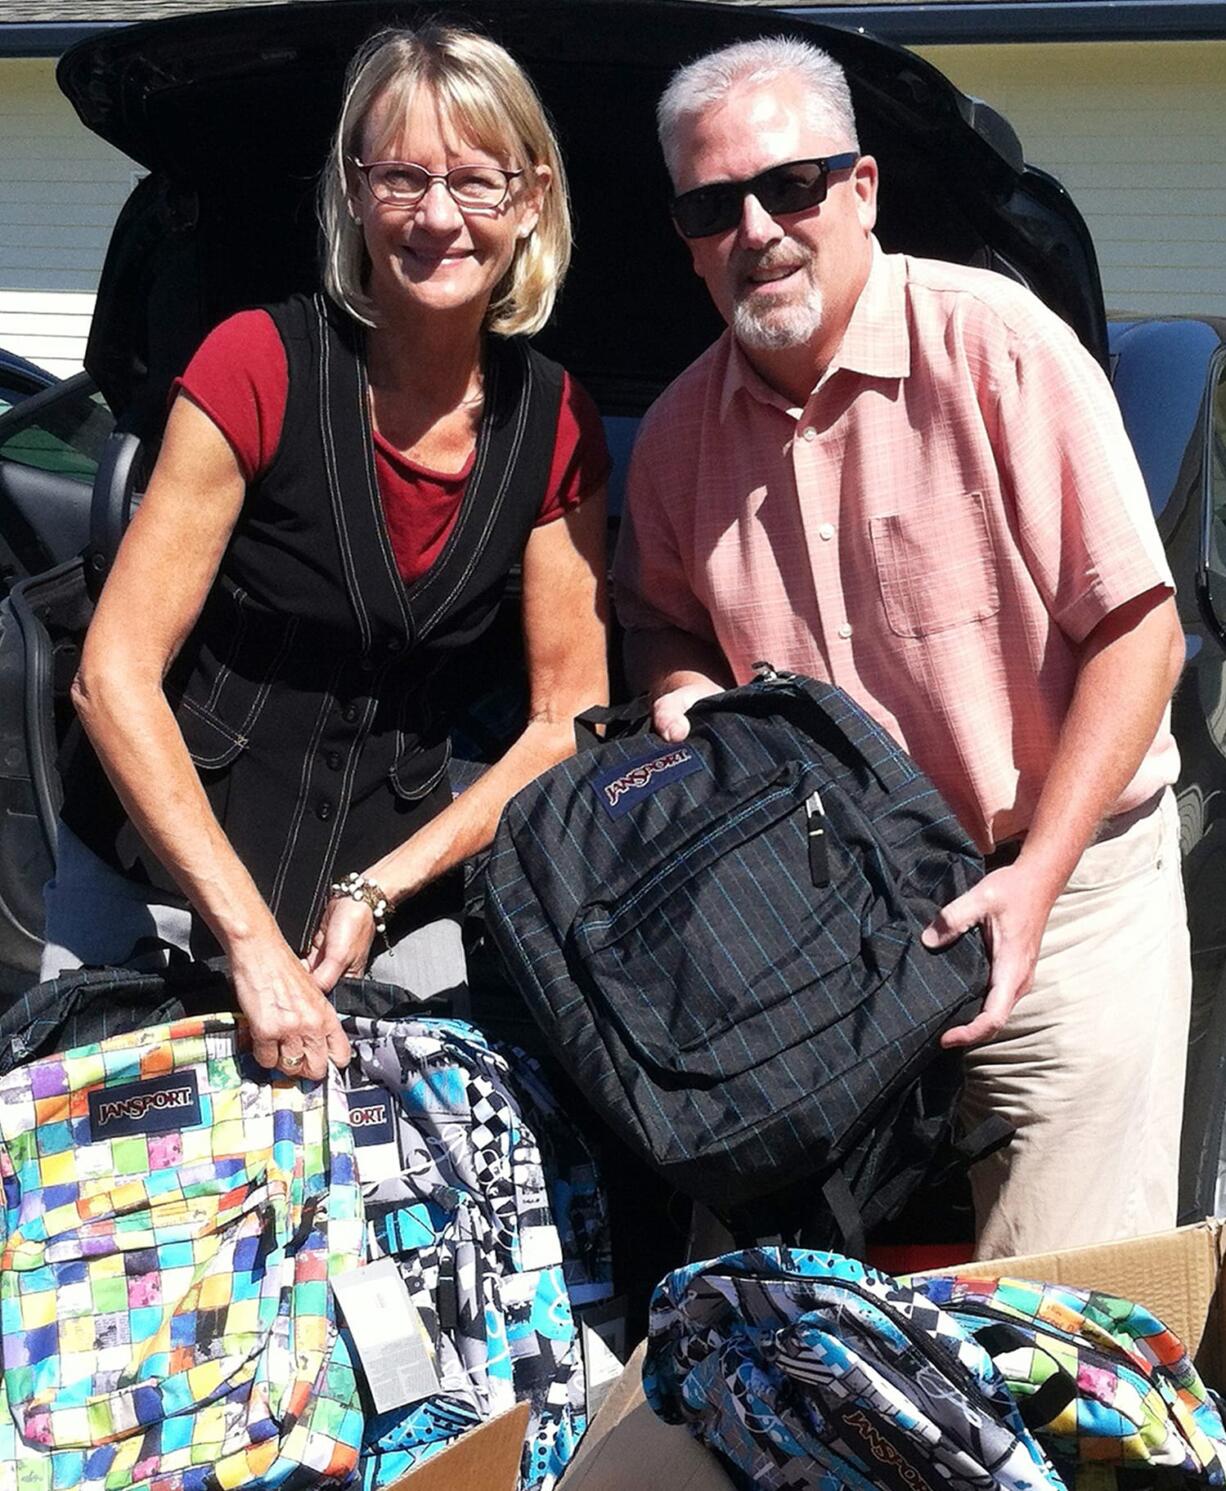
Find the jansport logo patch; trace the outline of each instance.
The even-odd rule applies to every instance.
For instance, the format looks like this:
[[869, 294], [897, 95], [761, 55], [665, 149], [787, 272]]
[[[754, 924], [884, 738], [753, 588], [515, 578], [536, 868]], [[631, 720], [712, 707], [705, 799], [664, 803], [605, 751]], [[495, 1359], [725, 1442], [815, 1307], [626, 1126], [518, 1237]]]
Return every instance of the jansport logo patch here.
[[637, 761], [619, 763], [599, 773], [592, 781], [605, 812], [615, 818], [622, 816], [644, 798], [668, 783], [678, 780], [704, 768], [703, 759], [689, 746], [680, 746], [666, 752]]
[[92, 1139], [96, 1141], [136, 1134], [160, 1133], [194, 1126], [202, 1122], [196, 1071], [187, 1071], [135, 1083], [91, 1091], [88, 1096]]
[[858, 1408], [833, 1415], [836, 1422], [851, 1432], [877, 1463], [873, 1468], [874, 1478], [891, 1491], [932, 1491], [932, 1484], [917, 1467], [905, 1450], [906, 1436], [900, 1432], [891, 1432], [884, 1423], [874, 1423]]
[[350, 1123], [353, 1129], [355, 1146], [364, 1147], [391, 1143], [393, 1139], [392, 1120], [389, 1094], [381, 1087], [368, 1087], [348, 1092], [348, 1099]]

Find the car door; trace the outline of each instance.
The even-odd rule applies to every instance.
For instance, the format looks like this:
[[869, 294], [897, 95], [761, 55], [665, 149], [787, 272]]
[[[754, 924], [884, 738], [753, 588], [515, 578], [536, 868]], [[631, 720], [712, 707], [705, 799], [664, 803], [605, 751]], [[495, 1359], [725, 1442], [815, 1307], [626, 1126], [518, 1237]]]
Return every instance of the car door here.
[[80, 554], [89, 537], [89, 515], [92, 481], [115, 421], [89, 375], [82, 373], [26, 398], [0, 416], [0, 593], [6, 593], [16, 581]]
[[1179, 800], [1185, 837], [1193, 840], [1185, 865], [1193, 946], [1194, 996], [1181, 1168], [1181, 1221], [1220, 1214], [1226, 1200], [1226, 907], [1221, 889], [1226, 871], [1226, 597], [1226, 348], [1224, 344], [1211, 362], [1205, 396], [1197, 528], [1197, 599], [1205, 627], [1205, 641], [1190, 660], [1180, 692], [1191, 693], [1203, 728], [1185, 747], [1185, 773], [1193, 782]]

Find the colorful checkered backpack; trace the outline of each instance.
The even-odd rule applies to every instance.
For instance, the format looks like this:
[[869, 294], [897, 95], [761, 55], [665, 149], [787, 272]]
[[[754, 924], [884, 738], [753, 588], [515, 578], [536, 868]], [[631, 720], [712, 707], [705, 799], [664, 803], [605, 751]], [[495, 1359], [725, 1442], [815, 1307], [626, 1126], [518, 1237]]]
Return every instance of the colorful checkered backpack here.
[[[1219, 1411], [1180, 1341], [1143, 1306], [1099, 1292], [1009, 1278], [944, 1277], [914, 1280], [915, 1289], [950, 1313], [990, 1351], [1031, 1427], [1070, 1483], [1101, 1484], [1101, 1470], [1163, 1468], [1217, 1486], [1226, 1484], [1226, 1433]], [[1051, 1401], [1043, 1402], [1052, 1383], [1061, 1385]]]
[[376, 1021], [345, 1017], [354, 1055], [346, 1074], [358, 1165], [366, 1206], [368, 1258], [394, 1257], [434, 1346], [441, 1391], [427, 1398], [370, 1418], [363, 1446], [362, 1479], [366, 1491], [379, 1487], [429, 1458], [467, 1429], [521, 1400], [533, 1407], [521, 1468], [521, 1486], [545, 1490], [555, 1484], [585, 1427], [583, 1369], [557, 1232], [551, 1215], [538, 1145], [510, 1083], [507, 1062], [474, 1028], [457, 1020]]
[[0, 1175], [3, 1181], [3, 1230], [0, 1257], [0, 1485], [28, 1491], [99, 1491], [146, 1486], [161, 1491], [217, 1491], [342, 1483], [355, 1473], [363, 1423], [355, 1375], [336, 1322], [329, 1280], [359, 1263], [364, 1228], [346, 1103], [337, 1078], [309, 1084], [270, 1074], [256, 1064], [233, 1017], [191, 1018], [44, 1058], [0, 1078]]
[[664, 1279], [653, 1297], [644, 1384], [647, 1401], [667, 1421], [684, 1424], [723, 1458], [740, 1482], [765, 1491], [1046, 1491], [1063, 1491], [1063, 1483], [1021, 1421], [1016, 1406], [985, 1349], [924, 1296], [846, 1257], [812, 1250], [755, 1248], [677, 1270]]

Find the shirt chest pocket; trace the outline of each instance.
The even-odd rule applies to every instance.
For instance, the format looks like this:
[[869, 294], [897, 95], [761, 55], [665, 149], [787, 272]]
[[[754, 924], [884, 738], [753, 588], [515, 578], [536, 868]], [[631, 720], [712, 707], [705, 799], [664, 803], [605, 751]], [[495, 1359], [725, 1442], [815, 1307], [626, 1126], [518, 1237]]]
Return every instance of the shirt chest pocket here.
[[911, 505], [906, 511], [869, 518], [870, 534], [880, 590], [888, 627], [899, 637], [920, 638], [987, 619], [1000, 611], [1000, 595], [994, 547], [982, 493], [973, 492], [951, 496], [936, 495]]

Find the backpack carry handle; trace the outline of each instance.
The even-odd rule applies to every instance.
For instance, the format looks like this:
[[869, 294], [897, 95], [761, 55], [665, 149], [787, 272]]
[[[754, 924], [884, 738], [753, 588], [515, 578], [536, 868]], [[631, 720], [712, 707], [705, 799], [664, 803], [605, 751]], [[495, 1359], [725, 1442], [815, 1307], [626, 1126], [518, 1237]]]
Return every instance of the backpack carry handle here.
[[[1033, 1433], [1047, 1426], [1067, 1407], [1075, 1401], [1078, 1395], [1077, 1383], [1063, 1367], [1056, 1366], [1050, 1376], [1030, 1394], [1015, 1397], [1022, 1423]], [[1040, 1350], [1033, 1341], [1020, 1331], [1005, 1323], [994, 1323], [973, 1332], [975, 1338], [993, 1358], [1017, 1350]]]
[[[644, 732], [651, 720], [651, 700], [649, 695], [642, 694], [622, 704], [591, 707], [575, 717], [574, 728], [577, 753], [587, 751], [609, 740], [626, 737]], [[603, 736], [597, 733], [598, 724], [610, 727]]]
[[755, 663], [756, 675], [750, 682], [725, 692], [700, 698], [693, 706], [694, 715], [730, 708], [747, 715], [778, 714], [823, 744], [850, 767], [852, 756], [886, 793], [903, 790], [917, 780], [918, 769], [899, 744], [842, 690], [801, 674], [779, 671], [764, 662]]

